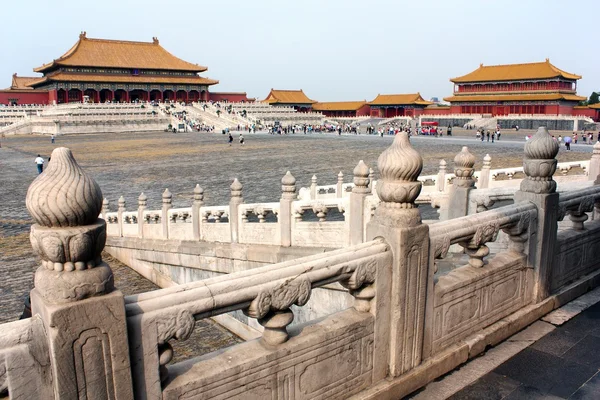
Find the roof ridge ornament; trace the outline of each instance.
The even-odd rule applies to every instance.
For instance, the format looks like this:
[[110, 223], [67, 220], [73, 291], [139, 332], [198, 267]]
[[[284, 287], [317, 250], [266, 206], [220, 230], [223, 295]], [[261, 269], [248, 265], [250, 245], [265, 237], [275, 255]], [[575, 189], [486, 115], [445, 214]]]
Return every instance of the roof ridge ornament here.
[[86, 33], [87, 35], [86, 31], [82, 31], [79, 36], [80, 39], [85, 39], [87, 38]]
[[153, 37], [152, 40], [153, 40], [153, 44], [158, 45], [159, 43], [159, 41], [157, 37]]

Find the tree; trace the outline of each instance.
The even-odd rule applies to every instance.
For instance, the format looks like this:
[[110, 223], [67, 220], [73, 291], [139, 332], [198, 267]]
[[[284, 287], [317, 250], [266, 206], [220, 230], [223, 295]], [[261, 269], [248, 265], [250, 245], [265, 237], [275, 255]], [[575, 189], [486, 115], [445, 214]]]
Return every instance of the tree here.
[[598, 92], [593, 92], [590, 96], [588, 101], [588, 105], [592, 105], [595, 104], [600, 103], [600, 96]]

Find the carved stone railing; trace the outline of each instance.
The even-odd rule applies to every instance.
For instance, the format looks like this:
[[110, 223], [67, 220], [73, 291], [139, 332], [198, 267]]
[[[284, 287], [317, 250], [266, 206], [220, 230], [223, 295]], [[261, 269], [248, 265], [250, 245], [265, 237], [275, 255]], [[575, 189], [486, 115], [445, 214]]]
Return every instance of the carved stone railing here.
[[[249, 317], [257, 319], [264, 329], [260, 342], [272, 347], [273, 357], [277, 357], [277, 348], [289, 339], [287, 327], [292, 324], [294, 316], [292, 305], [300, 307], [308, 304], [312, 289], [338, 281], [348, 288], [355, 299], [355, 307], [358, 312], [368, 313], [371, 307], [370, 303], [375, 295], [374, 283], [377, 269], [389, 267], [392, 257], [389, 247], [381, 240], [375, 240], [346, 249], [283, 263], [276, 264], [180, 286], [127, 297], [126, 308], [130, 342], [132, 343], [132, 364], [135, 392], [138, 397], [156, 398], [161, 396], [162, 390], [161, 385], [176, 379], [184, 379], [189, 365], [204, 362], [200, 358], [186, 363], [187, 367], [182, 369], [176, 364], [167, 368], [166, 364], [173, 358], [173, 350], [168, 341], [175, 339], [184, 340], [189, 337], [197, 320], [242, 309]], [[235, 345], [229, 351], [230, 356], [237, 354]], [[176, 371], [176, 376], [169, 376], [171, 370]], [[305, 340], [312, 340], [309, 333]], [[242, 348], [240, 354], [248, 354]]]

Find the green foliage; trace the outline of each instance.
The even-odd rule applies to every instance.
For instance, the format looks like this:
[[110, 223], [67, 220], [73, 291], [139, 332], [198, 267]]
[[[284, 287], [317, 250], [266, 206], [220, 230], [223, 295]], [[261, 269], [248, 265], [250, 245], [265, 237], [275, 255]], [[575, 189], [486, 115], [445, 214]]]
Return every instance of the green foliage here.
[[600, 94], [597, 92], [593, 92], [590, 96], [587, 102], [587, 105], [591, 105], [595, 104], [600, 103]]

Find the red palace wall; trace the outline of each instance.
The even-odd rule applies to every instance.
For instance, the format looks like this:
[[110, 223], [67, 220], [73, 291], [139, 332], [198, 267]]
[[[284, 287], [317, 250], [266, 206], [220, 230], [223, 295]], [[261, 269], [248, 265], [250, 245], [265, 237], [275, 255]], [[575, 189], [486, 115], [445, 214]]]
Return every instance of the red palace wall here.
[[572, 115], [577, 116], [582, 116], [589, 117], [595, 120], [596, 120], [598, 110], [594, 109], [586, 108], [574, 108], [572, 114]]
[[16, 90], [8, 90], [4, 91], [0, 91], [0, 104], [9, 104], [9, 98], [12, 102], [16, 99], [17, 104], [48, 104], [49, 100], [49, 93], [46, 91], [34, 91], [24, 90], [20, 91]]
[[442, 107], [438, 108], [425, 108], [423, 111], [422, 115], [447, 115], [452, 114], [452, 112], [451, 107]]
[[369, 116], [370, 114], [370, 106], [367, 104], [364, 105], [356, 111], [356, 116]]
[[247, 94], [244, 92], [240, 93], [214, 92], [209, 92], [209, 101], [217, 101], [240, 102], [247, 102], [251, 101], [247, 98]]

